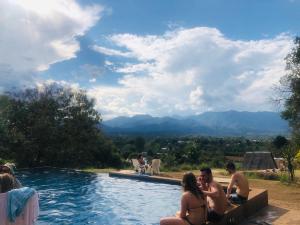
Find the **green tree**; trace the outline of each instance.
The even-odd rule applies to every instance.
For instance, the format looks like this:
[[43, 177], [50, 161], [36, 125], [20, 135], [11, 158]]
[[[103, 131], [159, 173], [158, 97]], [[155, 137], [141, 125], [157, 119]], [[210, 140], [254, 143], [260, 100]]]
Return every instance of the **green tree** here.
[[290, 126], [292, 129], [292, 144], [287, 146], [283, 151], [283, 155], [288, 162], [288, 167], [291, 179], [294, 180], [294, 172], [293, 161], [296, 156], [298, 147], [300, 143], [299, 141], [300, 131], [300, 37], [295, 37], [295, 44], [293, 48], [286, 58], [286, 74], [281, 80], [280, 92], [281, 96], [278, 101], [284, 101], [284, 109], [281, 114], [284, 119], [288, 121]]
[[136, 149], [138, 152], [142, 152], [144, 150], [145, 144], [145, 139], [142, 137], [136, 137], [135, 142]]
[[294, 161], [298, 152], [297, 144], [293, 143], [292, 143], [283, 147], [282, 155], [287, 161], [287, 165], [289, 173], [290, 179], [292, 181], [294, 181], [295, 176], [295, 172]]
[[274, 154], [278, 157], [283, 157], [283, 148], [287, 146], [289, 143], [289, 141], [283, 136], [277, 135], [279, 136], [276, 136], [274, 140], [273, 140], [271, 144], [271, 148], [273, 153]]
[[280, 135], [276, 137], [273, 141], [273, 145], [278, 149], [279, 149], [288, 144], [288, 140], [283, 136], [280, 136]]
[[0, 95], [0, 158], [6, 156], [6, 159], [12, 158], [11, 157], [9, 153], [9, 147], [8, 149], [9, 143], [8, 133], [7, 124], [8, 121], [7, 121], [5, 113], [7, 109], [9, 106], [9, 99], [8, 97], [4, 95]]
[[99, 166], [99, 167], [120, 165], [121, 161], [117, 151], [113, 144], [105, 138], [99, 128], [99, 124], [101, 120], [101, 116], [94, 108], [94, 101], [88, 98], [84, 91], [80, 90], [75, 90], [54, 84], [44, 86], [40, 88], [27, 89], [23, 91], [14, 92], [9, 94], [10, 102], [8, 109], [6, 111], [10, 141], [10, 148], [14, 159], [22, 166], [28, 166], [47, 165], [76, 167], [81, 166]]
[[286, 56], [286, 67], [287, 73], [281, 80], [282, 90], [285, 109], [282, 113], [282, 117], [288, 121], [293, 130], [293, 132], [300, 133], [300, 37], [296, 37], [295, 42], [295, 46], [290, 53]]

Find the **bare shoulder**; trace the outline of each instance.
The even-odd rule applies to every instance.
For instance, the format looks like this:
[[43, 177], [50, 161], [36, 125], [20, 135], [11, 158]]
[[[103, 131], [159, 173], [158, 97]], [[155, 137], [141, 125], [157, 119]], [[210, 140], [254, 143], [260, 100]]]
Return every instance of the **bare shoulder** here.
[[190, 201], [190, 199], [191, 197], [189, 192], [185, 192], [183, 193], [182, 194], [181, 201], [186, 203], [186, 202]]
[[236, 174], [235, 172], [235, 177], [236, 179], [245, 178], [245, 175], [241, 172], [237, 172]]
[[189, 198], [191, 194], [191, 193], [187, 191], [182, 193], [182, 198]]

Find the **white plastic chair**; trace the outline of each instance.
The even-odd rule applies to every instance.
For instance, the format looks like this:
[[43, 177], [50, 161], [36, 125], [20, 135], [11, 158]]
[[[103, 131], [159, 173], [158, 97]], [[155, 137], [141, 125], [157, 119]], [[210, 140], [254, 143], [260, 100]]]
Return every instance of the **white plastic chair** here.
[[135, 171], [138, 172], [140, 171], [140, 168], [139, 163], [137, 159], [131, 159], [131, 161], [133, 165]]
[[156, 175], [155, 174], [159, 175], [160, 173], [160, 166], [161, 160], [159, 159], [153, 159], [152, 162], [151, 166], [152, 168], [152, 174]]

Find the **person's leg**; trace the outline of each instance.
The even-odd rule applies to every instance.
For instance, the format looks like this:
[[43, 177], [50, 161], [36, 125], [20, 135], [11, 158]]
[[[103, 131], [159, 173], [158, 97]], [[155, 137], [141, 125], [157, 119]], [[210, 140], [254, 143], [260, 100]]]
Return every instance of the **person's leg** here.
[[162, 218], [160, 221], [160, 225], [188, 225], [188, 223], [184, 220], [182, 218], [174, 217], [164, 217], [166, 218]]
[[231, 203], [236, 204], [242, 204], [246, 202], [247, 200], [247, 199], [243, 197], [238, 195], [237, 193], [232, 193], [234, 194], [231, 194], [229, 199]]

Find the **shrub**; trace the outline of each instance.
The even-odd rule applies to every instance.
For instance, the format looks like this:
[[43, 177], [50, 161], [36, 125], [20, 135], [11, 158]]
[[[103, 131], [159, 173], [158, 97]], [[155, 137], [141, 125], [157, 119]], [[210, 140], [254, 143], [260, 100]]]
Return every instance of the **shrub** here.
[[280, 173], [275, 172], [266, 170], [262, 171], [245, 171], [244, 174], [249, 178], [253, 179], [257, 179], [274, 180], [279, 180], [280, 178]]
[[282, 172], [279, 177], [280, 178], [280, 182], [285, 183], [290, 183], [290, 178], [288, 173], [284, 172]]
[[187, 171], [198, 170], [199, 169], [199, 165], [193, 164], [184, 164], [180, 165], [180, 170]]

